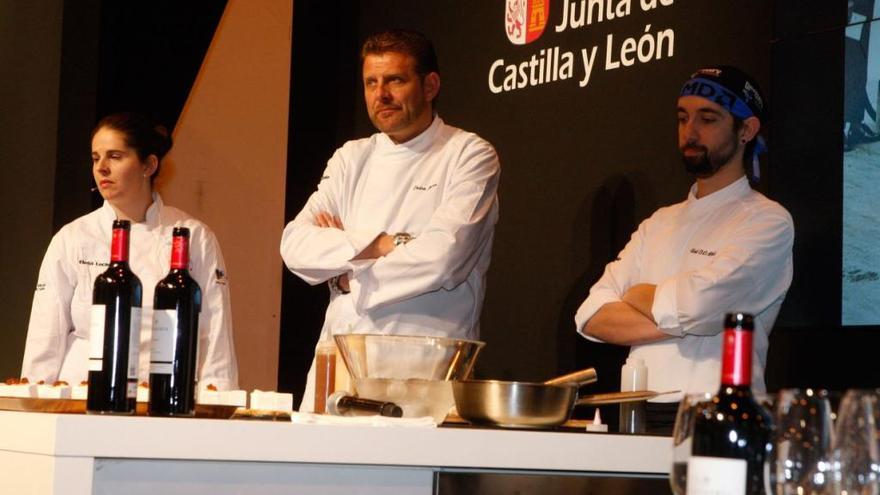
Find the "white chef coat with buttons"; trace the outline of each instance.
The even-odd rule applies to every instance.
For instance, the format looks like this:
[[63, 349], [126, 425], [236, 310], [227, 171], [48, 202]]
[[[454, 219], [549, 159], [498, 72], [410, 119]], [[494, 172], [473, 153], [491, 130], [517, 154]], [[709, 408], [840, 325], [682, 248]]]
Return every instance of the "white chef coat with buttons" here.
[[[325, 340], [338, 333], [371, 333], [428, 335], [474, 338], [479, 336], [479, 321], [485, 290], [485, 275], [489, 265], [494, 228], [498, 217], [497, 189], [500, 169], [494, 147], [476, 135], [448, 125], [436, 116], [427, 130], [405, 143], [397, 144], [380, 132], [368, 138], [346, 142], [331, 158], [317, 189], [283, 233], [280, 253], [289, 269], [310, 284], [319, 284], [334, 276], [349, 273], [351, 293], [331, 295], [320, 339]], [[382, 233], [407, 232], [416, 238], [377, 260], [350, 261]], [[315, 216], [321, 211], [340, 217], [344, 229], [322, 228], [315, 224]], [[314, 362], [301, 407], [312, 407]]]
[[[48, 384], [60, 379], [74, 385], [87, 380], [88, 370], [90, 312], [94, 281], [108, 267], [113, 223], [117, 214], [107, 201], [102, 207], [67, 224], [53, 237], [42, 262], [32, 307], [21, 375], [32, 381], [45, 380]], [[159, 194], [153, 193], [153, 202], [147, 211], [145, 221], [131, 224], [129, 266], [142, 284], [143, 290], [138, 380], [148, 382], [154, 286], [169, 273], [173, 228], [177, 226], [190, 228], [190, 273], [202, 290], [202, 303], [199, 318], [199, 357], [198, 374], [200, 388], [212, 383], [219, 389], [237, 388], [238, 373], [233, 341], [229, 290], [224, 260], [216, 237], [207, 226], [178, 209], [164, 205]]]
[[[714, 392], [719, 387], [724, 313], [745, 312], [756, 316], [753, 343], [753, 387], [758, 393], [765, 390], [764, 375], [769, 335], [792, 278], [793, 221], [785, 208], [752, 189], [744, 176], [725, 188], [699, 199], [695, 197], [696, 184], [692, 188], [686, 201], [657, 211], [640, 225], [616, 260], [608, 264], [603, 275], [578, 310], [575, 319], [578, 331], [582, 333], [587, 322], [606, 303], [618, 301], [631, 286], [642, 283], [657, 285], [651, 313], [660, 330], [673, 338], [631, 347], [630, 356], [644, 359], [648, 370], [648, 389], [657, 391]], [[663, 398], [658, 401], [678, 400], [680, 394]]]

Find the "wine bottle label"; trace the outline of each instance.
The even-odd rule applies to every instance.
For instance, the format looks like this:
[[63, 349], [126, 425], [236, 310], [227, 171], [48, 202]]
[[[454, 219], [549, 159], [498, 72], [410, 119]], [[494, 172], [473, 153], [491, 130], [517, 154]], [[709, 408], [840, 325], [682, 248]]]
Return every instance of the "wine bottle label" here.
[[165, 374], [171, 374], [175, 348], [174, 344], [177, 330], [178, 314], [176, 310], [154, 310], [153, 318], [151, 350], [150, 373]]
[[103, 366], [104, 330], [106, 310], [105, 305], [95, 304], [91, 307], [89, 331], [89, 342], [90, 346], [89, 357], [89, 371], [102, 371]]
[[126, 388], [126, 399], [136, 399], [137, 395], [137, 380], [128, 380]]
[[141, 307], [131, 307], [130, 336], [128, 353], [129, 357], [127, 375], [128, 380], [135, 380], [135, 389], [137, 384], [139, 359], [141, 320]]
[[698, 456], [691, 456], [688, 461], [686, 484], [686, 495], [745, 495], [746, 491], [747, 471], [747, 462], [743, 459], [738, 459]]

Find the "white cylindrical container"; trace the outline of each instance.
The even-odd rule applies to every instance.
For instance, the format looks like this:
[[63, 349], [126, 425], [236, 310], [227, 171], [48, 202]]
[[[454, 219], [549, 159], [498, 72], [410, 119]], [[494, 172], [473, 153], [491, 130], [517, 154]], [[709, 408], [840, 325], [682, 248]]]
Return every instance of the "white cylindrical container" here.
[[[620, 391], [625, 392], [647, 390], [647, 377], [648, 371], [643, 359], [638, 358], [628, 357], [626, 362], [621, 369], [621, 384]], [[619, 425], [619, 431], [625, 433], [645, 433], [645, 401], [639, 401], [620, 404]]]
[[647, 375], [648, 371], [643, 359], [639, 358], [628, 357], [626, 362], [621, 369], [621, 385], [620, 390], [623, 392], [647, 390]]

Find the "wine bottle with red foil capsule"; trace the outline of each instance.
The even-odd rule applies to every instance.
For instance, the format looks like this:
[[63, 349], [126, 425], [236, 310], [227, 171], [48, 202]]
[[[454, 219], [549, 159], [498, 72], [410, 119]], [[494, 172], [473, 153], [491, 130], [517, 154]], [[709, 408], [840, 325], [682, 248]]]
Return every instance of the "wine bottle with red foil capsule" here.
[[111, 257], [108, 269], [98, 276], [94, 283], [89, 336], [90, 344], [87, 403], [88, 413], [111, 414], [134, 414], [135, 410], [139, 351], [142, 297], [142, 284], [129, 267], [129, 250], [130, 222], [126, 220], [114, 220], [112, 230]]
[[149, 415], [166, 416], [193, 416], [195, 409], [195, 400], [199, 312], [201, 307], [201, 289], [189, 272], [189, 229], [182, 227], [174, 227], [170, 271], [155, 287], [150, 370], [150, 396], [148, 408]]
[[687, 495], [748, 495], [769, 493], [769, 458], [772, 451], [772, 418], [768, 411], [756, 401], [751, 391], [753, 319], [752, 315], [741, 313], [726, 314], [724, 325], [721, 382], [720, 389], [712, 399], [700, 407], [696, 415], [692, 440], [692, 454], [688, 461], [686, 491]]

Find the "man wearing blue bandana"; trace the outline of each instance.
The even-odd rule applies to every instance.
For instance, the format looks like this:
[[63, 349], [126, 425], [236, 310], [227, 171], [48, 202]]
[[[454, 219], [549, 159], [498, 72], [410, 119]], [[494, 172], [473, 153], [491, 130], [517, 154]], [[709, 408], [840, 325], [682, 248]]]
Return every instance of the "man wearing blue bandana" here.
[[758, 156], [767, 149], [758, 133], [766, 119], [766, 101], [755, 80], [736, 68], [723, 66], [700, 69], [685, 83], [678, 100], [678, 143], [686, 170], [696, 177], [686, 201], [657, 210], [651, 217], [642, 222], [616, 260], [608, 265], [575, 316], [578, 332], [593, 341], [631, 346], [630, 357], [643, 359], [648, 369], [648, 389], [657, 391], [680, 390], [679, 394], [662, 396], [648, 406], [648, 412], [671, 426], [675, 404], [685, 392], [715, 392], [719, 384], [724, 313], [734, 311], [755, 314], [753, 386], [757, 393], [765, 390], [764, 375], [769, 335], [792, 278], [793, 223], [787, 210], [750, 187], [760, 178]]

